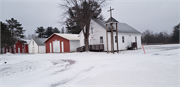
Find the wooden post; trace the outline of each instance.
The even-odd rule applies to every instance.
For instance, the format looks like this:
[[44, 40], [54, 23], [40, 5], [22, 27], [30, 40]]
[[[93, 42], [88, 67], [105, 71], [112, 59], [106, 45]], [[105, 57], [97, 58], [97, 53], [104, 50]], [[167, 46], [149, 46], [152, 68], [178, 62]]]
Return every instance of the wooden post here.
[[112, 51], [114, 55], [114, 47], [113, 34], [113, 23], [109, 24], [111, 25], [111, 53]]
[[107, 25], [106, 23], [106, 35], [107, 47], [107, 54], [109, 52], [108, 49], [108, 35], [107, 28], [108, 30]]
[[118, 44], [118, 33], [117, 26], [117, 22], [116, 25], [116, 35], [117, 47], [117, 53], [119, 53]]

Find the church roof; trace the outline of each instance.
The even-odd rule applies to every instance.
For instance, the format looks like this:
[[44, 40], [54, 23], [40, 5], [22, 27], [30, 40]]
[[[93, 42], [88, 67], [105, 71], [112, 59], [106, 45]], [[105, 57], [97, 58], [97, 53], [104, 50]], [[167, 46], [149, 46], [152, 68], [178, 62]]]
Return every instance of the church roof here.
[[[123, 33], [129, 33], [142, 34], [140, 32], [132, 27], [125, 23], [118, 23], [118, 32]], [[105, 21], [100, 20], [96, 19], [93, 19], [93, 21], [94, 21], [98, 24], [105, 29], [106, 29], [106, 25]], [[115, 28], [115, 25], [114, 26]]]
[[112, 17], [111, 17], [104, 23], [117, 23], [118, 21]]

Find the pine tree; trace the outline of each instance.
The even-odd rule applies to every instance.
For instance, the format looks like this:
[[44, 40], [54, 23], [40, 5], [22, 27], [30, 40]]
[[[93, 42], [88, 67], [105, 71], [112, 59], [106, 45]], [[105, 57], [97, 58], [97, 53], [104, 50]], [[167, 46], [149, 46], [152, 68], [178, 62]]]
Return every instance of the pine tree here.
[[53, 30], [54, 33], [60, 33], [59, 29], [55, 27]]
[[48, 27], [45, 32], [45, 33], [47, 36], [47, 37], [51, 36], [54, 32], [52, 27]]
[[37, 27], [37, 30], [35, 30], [35, 33], [38, 33], [38, 38], [44, 38], [45, 36], [45, 29], [41, 26], [42, 27]]
[[1, 22], [1, 48], [5, 46], [7, 46], [12, 45], [14, 41], [12, 41], [12, 39], [11, 36], [12, 38], [11, 34], [10, 30], [9, 30], [7, 25], [6, 24]]
[[179, 32], [180, 23], [174, 27], [173, 30], [172, 38], [172, 42], [177, 43], [179, 43], [179, 39], [180, 35], [179, 37], [180, 30]]
[[[16, 20], [13, 18], [9, 19], [11, 20], [6, 20], [7, 24], [8, 27], [11, 32], [11, 36], [15, 39], [17, 39], [15, 41], [20, 40], [25, 37], [23, 36], [25, 35], [23, 35], [25, 31], [24, 29], [23, 31], [23, 27], [20, 26], [23, 24], [21, 24]], [[15, 42], [14, 41], [14, 43], [15, 43]]]

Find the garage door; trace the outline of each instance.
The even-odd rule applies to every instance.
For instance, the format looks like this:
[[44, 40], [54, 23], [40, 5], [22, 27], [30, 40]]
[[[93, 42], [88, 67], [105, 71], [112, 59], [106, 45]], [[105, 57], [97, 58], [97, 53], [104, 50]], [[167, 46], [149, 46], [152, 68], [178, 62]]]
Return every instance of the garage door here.
[[53, 41], [53, 52], [60, 52], [60, 41]]

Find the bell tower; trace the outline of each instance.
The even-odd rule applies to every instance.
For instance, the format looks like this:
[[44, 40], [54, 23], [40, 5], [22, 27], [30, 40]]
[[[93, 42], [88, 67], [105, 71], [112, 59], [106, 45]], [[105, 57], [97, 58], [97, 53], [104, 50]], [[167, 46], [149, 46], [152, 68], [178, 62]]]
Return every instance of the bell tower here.
[[[112, 34], [111, 35], [111, 53], [115, 54], [114, 53], [114, 40], [113, 33], [116, 32], [115, 41], [117, 44], [117, 53], [119, 53], [118, 44], [118, 32], [117, 27], [118, 21], [112, 17], [112, 10], [115, 10], [110, 8], [112, 7], [109, 8], [111, 9], [107, 11], [110, 12], [110, 18], [105, 22], [106, 26], [106, 34], [107, 48], [107, 53], [109, 53], [108, 44], [108, 33]], [[114, 27], [115, 25], [115, 29]]]

